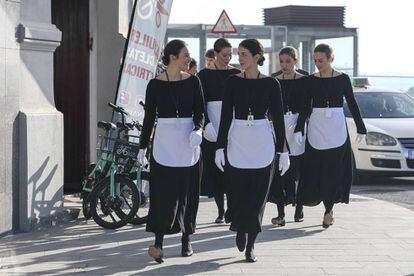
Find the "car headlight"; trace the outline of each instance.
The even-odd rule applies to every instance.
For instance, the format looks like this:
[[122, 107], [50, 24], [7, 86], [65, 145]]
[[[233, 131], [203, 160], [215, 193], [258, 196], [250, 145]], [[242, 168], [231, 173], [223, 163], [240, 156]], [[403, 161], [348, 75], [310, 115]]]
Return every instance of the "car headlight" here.
[[393, 146], [397, 145], [397, 140], [392, 137], [388, 135], [376, 132], [368, 132], [366, 136], [366, 143], [367, 145], [380, 146]]

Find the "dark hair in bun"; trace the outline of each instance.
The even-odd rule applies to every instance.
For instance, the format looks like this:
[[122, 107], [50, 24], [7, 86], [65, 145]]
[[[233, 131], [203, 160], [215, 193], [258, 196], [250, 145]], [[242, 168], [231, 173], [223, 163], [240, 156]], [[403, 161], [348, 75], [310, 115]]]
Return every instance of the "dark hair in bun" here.
[[193, 58], [192, 57], [189, 63], [189, 69], [190, 69], [197, 66], [197, 61]]
[[265, 60], [265, 59], [264, 55], [263, 57], [264, 51], [262, 44], [256, 39], [244, 39], [239, 45], [239, 47], [242, 47], [248, 50], [254, 56], [258, 54], [260, 55], [260, 56], [257, 62], [258, 65], [262, 66]]
[[283, 48], [279, 51], [279, 56], [283, 55], [284, 54], [288, 55], [289, 56], [294, 60], [297, 60], [297, 51], [294, 47], [290, 46], [287, 46]]
[[215, 58], [214, 49], [210, 48], [212, 49], [208, 49], [205, 54], [205, 57], [208, 58], [213, 58], [213, 59]]
[[186, 47], [186, 43], [182, 40], [174, 39], [176, 40], [172, 40], [166, 44], [166, 45], [163, 52], [162, 61], [164, 65], [168, 66], [170, 62], [170, 55], [175, 55], [177, 58], [182, 48]]
[[323, 53], [327, 56], [328, 60], [333, 54], [333, 50], [331, 46], [327, 44], [321, 43], [316, 46], [314, 50], [314, 53], [319, 52]]
[[257, 60], [258, 65], [262, 66], [264, 64], [265, 58], [266, 57], [262, 56], [258, 59], [258, 62]]
[[217, 52], [222, 52], [220, 51], [224, 48], [230, 47], [230, 48], [232, 47], [228, 40], [224, 38], [220, 38], [216, 40], [214, 44], [214, 51]]

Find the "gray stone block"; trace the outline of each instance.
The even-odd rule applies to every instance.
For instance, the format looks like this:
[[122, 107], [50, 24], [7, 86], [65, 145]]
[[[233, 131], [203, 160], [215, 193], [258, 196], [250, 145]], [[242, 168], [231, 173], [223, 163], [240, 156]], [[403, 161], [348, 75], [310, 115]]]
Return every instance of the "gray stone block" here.
[[[22, 231], [29, 231], [33, 228], [35, 224], [39, 223], [41, 217], [48, 225], [49, 218], [53, 223], [53, 218], [63, 211], [63, 118], [61, 114], [57, 113], [41, 114], [20, 113], [20, 131], [19, 135], [20, 143], [20, 216], [20, 227]], [[48, 132], [48, 136], [43, 134]]]

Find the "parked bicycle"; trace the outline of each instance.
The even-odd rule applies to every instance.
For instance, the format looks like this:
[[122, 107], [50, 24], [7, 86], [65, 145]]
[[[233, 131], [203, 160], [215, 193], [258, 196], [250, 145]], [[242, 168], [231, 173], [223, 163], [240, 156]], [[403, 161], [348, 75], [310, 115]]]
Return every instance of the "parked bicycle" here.
[[[123, 226], [129, 222], [135, 224], [142, 224], [146, 222], [149, 204], [148, 171], [143, 170], [142, 166], [138, 162], [136, 158], [139, 148], [139, 144], [129, 140], [139, 139], [139, 135], [130, 135], [129, 132], [135, 129], [140, 131], [142, 126], [137, 122], [131, 119], [127, 112], [121, 107], [108, 103], [112, 108], [121, 115], [122, 120], [115, 125], [112, 123], [102, 121], [98, 123], [98, 127], [105, 130], [106, 135], [100, 137], [99, 148], [99, 158], [96, 164], [91, 164], [88, 173], [83, 182], [82, 194], [83, 204], [83, 212], [86, 219], [93, 217], [96, 223], [105, 228], [115, 229]], [[116, 138], [111, 138], [111, 133], [116, 133]], [[129, 118], [130, 122], [126, 123], [125, 117]]]

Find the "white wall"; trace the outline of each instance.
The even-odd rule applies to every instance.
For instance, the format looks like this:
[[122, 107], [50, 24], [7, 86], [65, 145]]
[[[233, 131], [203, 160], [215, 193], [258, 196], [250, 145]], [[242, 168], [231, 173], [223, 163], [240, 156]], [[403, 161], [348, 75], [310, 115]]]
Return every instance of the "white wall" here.
[[61, 33], [51, 22], [51, 0], [26, 1], [21, 1], [20, 28], [17, 33], [20, 49], [19, 53], [20, 71], [18, 77], [20, 85], [19, 146], [19, 231], [30, 231], [39, 224], [50, 223], [57, 218], [63, 211], [63, 188], [64, 180], [63, 175], [64, 171], [63, 162], [63, 115], [56, 110], [54, 100], [53, 65], [53, 56], [55, 49], [60, 45]]
[[94, 42], [93, 49], [90, 53], [90, 153], [91, 161], [96, 161], [96, 138], [98, 133], [96, 125], [99, 120], [111, 121], [112, 110], [107, 105], [108, 102], [114, 102], [117, 82], [122, 54], [125, 42], [125, 38], [119, 33], [119, 1], [107, 0], [90, 0], [90, 32]]
[[37, 224], [43, 221], [49, 221], [63, 211], [63, 115], [55, 109], [54, 102], [53, 79], [53, 52], [60, 42], [61, 34], [51, 22], [51, 5], [50, 0], [24, 1], [16, 1], [0, 0], [0, 118], [0, 181], [0, 235], [12, 230], [29, 231]]
[[[13, 212], [17, 212], [17, 204], [13, 205], [13, 195], [17, 195], [18, 185], [17, 186], [18, 174], [14, 166], [18, 166], [18, 147], [16, 135], [18, 129], [17, 116], [19, 109], [19, 83], [18, 79], [19, 71], [19, 50], [14, 38], [14, 30], [20, 17], [20, 4], [15, 2], [0, 0], [0, 107], [0, 198], [0, 235], [12, 230], [13, 227]], [[14, 221], [18, 220], [15, 214]]]

